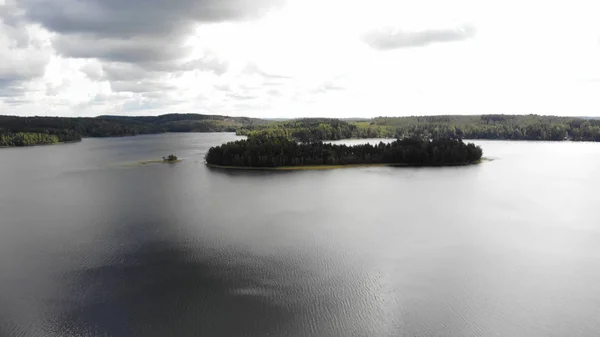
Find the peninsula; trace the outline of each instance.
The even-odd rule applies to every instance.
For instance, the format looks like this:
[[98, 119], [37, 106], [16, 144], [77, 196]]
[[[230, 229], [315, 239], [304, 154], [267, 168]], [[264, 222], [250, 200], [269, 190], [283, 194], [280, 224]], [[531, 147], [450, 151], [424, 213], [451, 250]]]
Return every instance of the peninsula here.
[[471, 143], [467, 144], [459, 139], [441, 139], [409, 138], [399, 139], [387, 144], [381, 142], [377, 145], [365, 144], [352, 146], [327, 144], [322, 142], [300, 143], [292, 139], [283, 137], [264, 137], [256, 136], [210, 148], [205, 157], [207, 165], [216, 167], [231, 168], [278, 168], [282, 169], [299, 168], [324, 168], [346, 166], [383, 165], [406, 166], [448, 166], [472, 164], [480, 161], [482, 154], [481, 148]]

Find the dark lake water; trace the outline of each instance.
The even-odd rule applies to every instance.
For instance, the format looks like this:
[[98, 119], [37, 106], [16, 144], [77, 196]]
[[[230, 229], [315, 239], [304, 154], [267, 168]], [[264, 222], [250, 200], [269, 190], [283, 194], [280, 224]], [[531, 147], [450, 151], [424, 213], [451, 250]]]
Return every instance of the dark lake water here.
[[[493, 161], [474, 166], [445, 168], [365, 168], [293, 172], [231, 172], [207, 169], [202, 158], [209, 147], [237, 138], [231, 134], [166, 134], [113, 139], [89, 139], [73, 144], [0, 150], [0, 336], [179, 336], [600, 336], [600, 143], [570, 143], [477, 141]], [[185, 159], [178, 164], [135, 165], [136, 161], [156, 159], [171, 152]]]

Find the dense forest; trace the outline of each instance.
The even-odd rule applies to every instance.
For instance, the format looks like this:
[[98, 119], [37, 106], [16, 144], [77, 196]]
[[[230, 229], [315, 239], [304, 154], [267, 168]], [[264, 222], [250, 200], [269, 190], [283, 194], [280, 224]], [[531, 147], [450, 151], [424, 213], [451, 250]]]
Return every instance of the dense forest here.
[[266, 167], [326, 165], [371, 164], [391, 164], [417, 166], [433, 166], [458, 165], [472, 163], [481, 159], [482, 153], [481, 148], [471, 143], [465, 144], [461, 139], [442, 139], [408, 138], [394, 141], [388, 144], [381, 142], [377, 145], [366, 144], [353, 146], [328, 144], [321, 142], [300, 143], [292, 139], [283, 136], [257, 135], [244, 140], [237, 141], [210, 148], [205, 157], [206, 164], [220, 166], [251, 167]]
[[600, 141], [600, 120], [566, 117], [562, 117], [531, 115], [486, 115], [464, 116], [453, 116], [391, 117], [380, 117], [367, 121], [346, 121], [335, 119], [314, 118], [277, 122], [240, 128], [237, 132], [238, 135], [257, 135], [261, 134], [286, 135], [302, 142], [311, 142], [323, 140], [333, 140], [351, 138], [390, 138], [423, 137], [432, 139], [443, 138], [523, 140], [535, 140], [558, 141], [562, 140], [585, 141]]
[[8, 133], [4, 134], [0, 134], [0, 147], [25, 146], [37, 145], [44, 144], [53, 144], [61, 142], [61, 140], [58, 135], [53, 134], [37, 133]]
[[252, 126], [241, 128], [237, 131], [237, 135], [255, 136], [268, 134], [291, 137], [302, 142], [310, 142], [326, 140], [334, 140], [356, 138], [391, 138], [396, 136], [396, 132], [395, 128], [391, 126], [375, 125], [371, 122], [367, 121], [346, 121], [338, 119], [322, 118], [305, 118], [299, 119]]
[[353, 138], [402, 138], [421, 137], [431, 139], [443, 139], [450, 138], [473, 139], [536, 140], [558, 141], [562, 140], [585, 141], [600, 141], [600, 120], [580, 118], [531, 115], [424, 116], [418, 117], [379, 117], [371, 119], [354, 119], [308, 118], [278, 121], [252, 118], [194, 114], [168, 114], [159, 116], [130, 117], [109, 115], [92, 118], [32, 117], [0, 116], [0, 146], [22, 146], [80, 140], [85, 137], [131, 136], [141, 134], [151, 134], [167, 132], [235, 132], [239, 135], [279, 137], [290, 138], [302, 142], [313, 142]]
[[530, 115], [481, 115], [479, 116], [445, 116], [411, 117], [380, 117], [373, 120], [372, 125], [376, 127], [391, 127], [395, 128], [397, 136], [411, 136], [415, 135], [432, 138], [455, 137], [466, 139], [492, 139], [515, 140], [535, 140], [558, 141], [562, 140], [585, 141], [600, 141], [600, 120], [566, 117]]
[[92, 118], [35, 117], [0, 116], [0, 147], [13, 146], [23, 146], [54, 143], [70, 141], [77, 141], [84, 137], [97, 137], [130, 136], [141, 134], [151, 134], [167, 132], [233, 132], [242, 127], [252, 127], [256, 124], [264, 124], [268, 121], [243, 117], [233, 117], [210, 115], [188, 114], [169, 114], [159, 116], [145, 117], [103, 116]]

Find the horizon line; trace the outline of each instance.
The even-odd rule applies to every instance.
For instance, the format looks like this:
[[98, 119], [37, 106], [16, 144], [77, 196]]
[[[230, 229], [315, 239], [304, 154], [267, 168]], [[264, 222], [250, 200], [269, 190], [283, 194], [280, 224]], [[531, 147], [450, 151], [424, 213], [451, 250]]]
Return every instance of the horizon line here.
[[421, 115], [416, 114], [406, 115], [382, 115], [370, 117], [337, 117], [315, 116], [272, 117], [256, 117], [237, 115], [232, 115], [201, 113], [164, 113], [156, 115], [129, 115], [107, 114], [92, 116], [67, 116], [45, 115], [27, 115], [23, 116], [4, 114], [0, 114], [0, 117], [35, 118], [95, 118], [112, 117], [139, 118], [158, 117], [170, 115], [186, 115], [213, 116], [235, 118], [246, 118], [268, 120], [320, 119], [359, 120], [370, 120], [378, 118], [399, 118], [422, 117], [443, 117], [452, 116], [456, 117], [477, 116], [532, 116], [549, 117], [570, 118], [593, 119], [600, 119], [600, 116], [583, 115], [571, 116], [554, 114], [522, 113], [496, 113], [474, 114], [443, 114]]

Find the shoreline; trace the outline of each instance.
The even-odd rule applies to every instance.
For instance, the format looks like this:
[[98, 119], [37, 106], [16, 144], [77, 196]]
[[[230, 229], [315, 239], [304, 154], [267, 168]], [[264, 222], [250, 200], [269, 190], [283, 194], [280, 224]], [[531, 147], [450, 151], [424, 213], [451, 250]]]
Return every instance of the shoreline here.
[[[78, 143], [85, 139], [124, 138], [141, 136], [145, 136], [169, 134], [179, 134], [198, 133], [202, 134], [219, 133], [223, 133], [232, 134], [239, 137], [248, 137], [244, 135], [238, 135], [233, 131], [200, 131], [178, 132], [171, 131], [169, 132], [147, 133], [128, 135], [115, 135], [98, 137], [88, 136], [82, 136], [81, 140], [42, 144], [27, 145], [21, 146], [0, 146], [0, 149], [21, 148], [30, 148], [39, 146], [56, 145], [75, 143]], [[505, 139], [493, 138], [495, 139], [487, 138], [464, 138], [463, 141], [495, 141], [522, 142], [533, 142], [568, 143], [597, 143], [600, 141], [586, 140], [575, 140], [571, 139], [563, 140], [548, 140], [526, 139]], [[322, 140], [319, 142], [328, 143], [344, 141], [376, 140], [394, 140], [398, 138], [390, 137], [392, 138], [348, 138], [333, 140]]]
[[476, 165], [484, 162], [493, 161], [493, 159], [487, 158], [482, 158], [478, 161], [469, 163], [446, 165], [414, 165], [394, 163], [372, 163], [356, 164], [334, 165], [309, 165], [289, 166], [267, 167], [257, 167], [235, 166], [224, 166], [205, 163], [206, 167], [226, 170], [241, 170], [264, 171], [291, 171], [314, 170], [327, 170], [349, 168], [374, 167], [434, 167], [438, 168], [443, 167], [448, 167], [465, 166]]
[[168, 161], [160, 159], [161, 160], [154, 160], [138, 161], [137, 163], [141, 165], [154, 164], [168, 164], [180, 162], [184, 159], [180, 159]]
[[75, 140], [73, 141], [68, 141], [53, 143], [46, 143], [30, 145], [16, 146], [0, 146], [0, 149], [4, 149], [21, 148], [32, 148], [40, 146], [62, 145], [66, 144], [77, 143], [81, 142], [81, 140]]

